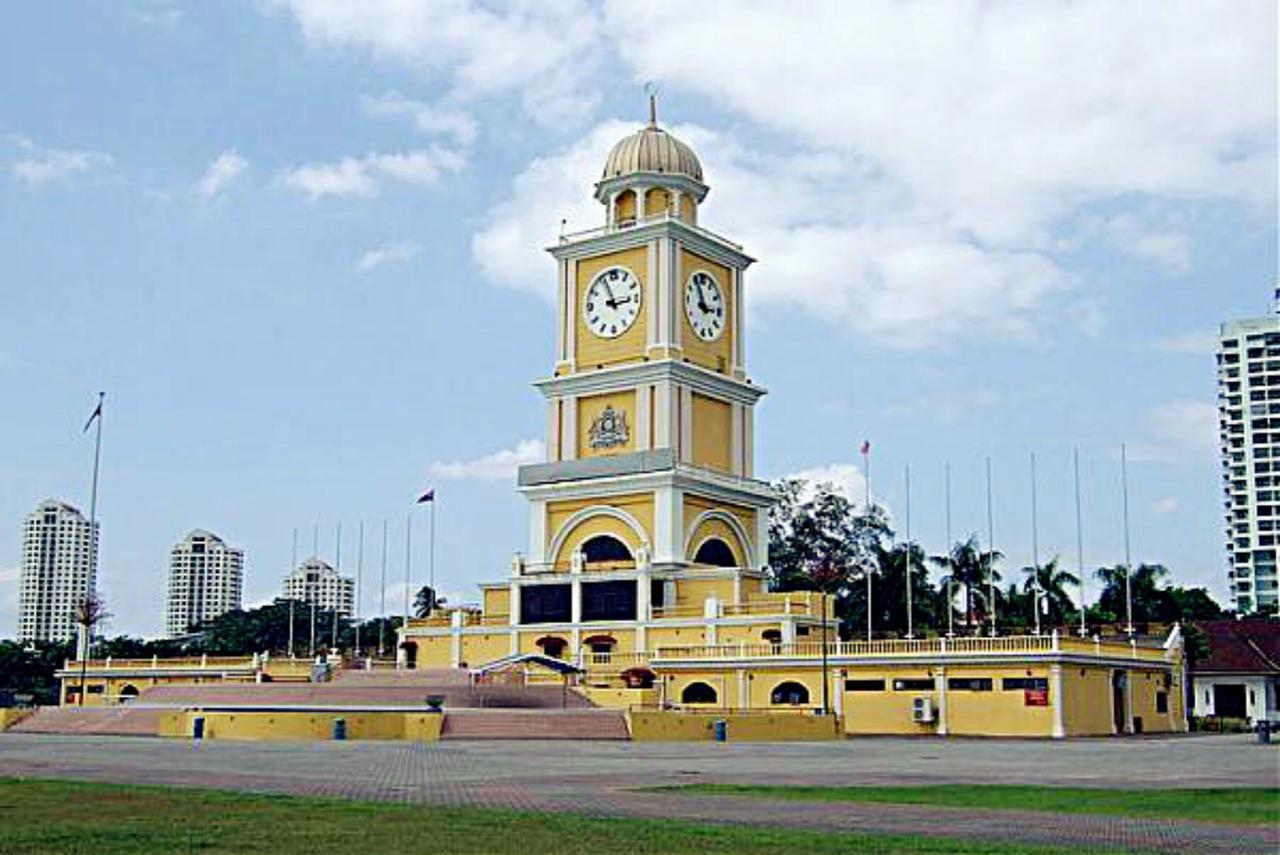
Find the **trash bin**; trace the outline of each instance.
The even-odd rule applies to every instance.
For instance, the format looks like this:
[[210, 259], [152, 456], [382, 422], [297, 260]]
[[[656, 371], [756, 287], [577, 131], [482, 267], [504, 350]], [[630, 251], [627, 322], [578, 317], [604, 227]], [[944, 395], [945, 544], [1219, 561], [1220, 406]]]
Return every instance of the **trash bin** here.
[[192, 726], [192, 733], [193, 739], [198, 740], [202, 739], [204, 737], [205, 727], [205, 718], [202, 716], [193, 717]]
[[1272, 726], [1269, 720], [1264, 719], [1259, 721], [1257, 725], [1257, 741], [1261, 744], [1268, 744], [1271, 740], [1271, 732]]
[[727, 741], [727, 721], [723, 719], [718, 719], [714, 721], [714, 739], [718, 742], [723, 742]]
[[343, 718], [334, 718], [332, 725], [332, 736], [333, 740], [340, 741], [345, 740], [347, 736], [346, 720]]

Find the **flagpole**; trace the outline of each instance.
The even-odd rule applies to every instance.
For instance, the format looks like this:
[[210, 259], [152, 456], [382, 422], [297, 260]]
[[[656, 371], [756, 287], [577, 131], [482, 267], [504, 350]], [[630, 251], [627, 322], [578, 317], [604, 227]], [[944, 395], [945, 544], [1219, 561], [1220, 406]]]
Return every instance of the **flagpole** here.
[[[89, 523], [90, 551], [91, 556], [89, 577], [86, 592], [86, 597], [93, 595], [96, 591], [99, 551], [99, 539], [97, 527], [96, 510], [99, 478], [103, 412], [105, 393], [100, 390], [97, 406], [91, 419], [96, 418], [94, 460], [91, 484]], [[91, 645], [90, 640], [93, 626], [87, 625], [82, 628], [82, 637], [80, 641], [80, 658], [82, 662], [87, 661]], [[84, 686], [82, 681], [79, 703], [83, 704]]]
[[[304, 577], [304, 589], [307, 593], [310, 603], [309, 658], [314, 660], [316, 640], [317, 592], [314, 588], [308, 591], [305, 585], [305, 575]], [[318, 559], [318, 523], [314, 523], [313, 528], [313, 558]]]
[[401, 634], [406, 636], [410, 612], [411, 592], [411, 513], [406, 513], [406, 520], [405, 590], [404, 597], [404, 609]]
[[[953, 550], [952, 537], [951, 498], [951, 474], [949, 461], [944, 466], [944, 490], [945, 512], [946, 546], [947, 554], [949, 559]], [[948, 637], [954, 637], [954, 563], [952, 563], [951, 570], [948, 574], [947, 583], [947, 605]]]
[[1076, 525], [1077, 555], [1078, 563], [1080, 598], [1080, 628], [1079, 633], [1082, 638], [1087, 636], [1085, 572], [1083, 550], [1081, 499], [1078, 447], [1073, 449], [1074, 490]]
[[906, 497], [905, 528], [906, 538], [905, 563], [906, 571], [907, 639], [914, 639], [913, 627], [912, 569], [911, 564], [912, 552], [911, 529], [911, 485], [910, 466], [908, 462], [905, 468], [905, 485]]
[[1033, 610], [1035, 614], [1035, 635], [1039, 636], [1041, 632], [1041, 585], [1038, 558], [1038, 531], [1037, 498], [1036, 456], [1033, 450], [1030, 455], [1031, 505], [1032, 544], [1033, 560]]
[[388, 546], [388, 520], [384, 518], [382, 529], [382, 543], [380, 580], [379, 621], [378, 625], [379, 641], [379, 657], [385, 656], [385, 644], [384, 633], [387, 620], [386, 603], [386, 581]]
[[[288, 640], [287, 651], [290, 658], [294, 657], [294, 615], [296, 598], [291, 594], [288, 599]], [[294, 527], [293, 532], [291, 556], [290, 574], [296, 572], [297, 568], [298, 529]]]
[[362, 518], [359, 523], [357, 570], [357, 577], [355, 597], [355, 654], [358, 659], [361, 653], [360, 635], [361, 623], [361, 601], [364, 543], [364, 523]]
[[988, 532], [989, 539], [988, 548], [988, 569], [989, 606], [990, 626], [989, 635], [994, 638], [997, 634], [996, 625], [996, 598], [994, 574], [994, 535], [992, 489], [991, 466], [991, 459], [988, 455], [986, 459], [986, 488]]
[[[336, 650], [338, 637], [338, 600], [336, 596], [331, 607], [331, 650]], [[339, 521], [336, 526], [335, 561], [335, 571], [340, 581], [341, 559], [341, 541], [342, 525]], [[334, 591], [342, 590], [340, 584]]]
[[[869, 643], [873, 638], [873, 620], [872, 615], [873, 603], [872, 568], [869, 560], [865, 569], [866, 581], [866, 609], [867, 639]], [[870, 445], [869, 441], [864, 441], [861, 450], [864, 460], [864, 512], [870, 522], [871, 514], [869, 459]]]
[[431, 501], [430, 528], [429, 559], [429, 572], [430, 586], [432, 590], [432, 607], [438, 598], [438, 592], [436, 587], [434, 554], [435, 536], [436, 508], [438, 501], [434, 496]]
[[1133, 614], [1131, 591], [1131, 577], [1132, 573], [1129, 516], [1129, 501], [1127, 471], [1127, 454], [1126, 443], [1121, 443], [1121, 462], [1125, 559], [1125, 589], [1126, 611], [1126, 634], [1131, 637], [1134, 635]]

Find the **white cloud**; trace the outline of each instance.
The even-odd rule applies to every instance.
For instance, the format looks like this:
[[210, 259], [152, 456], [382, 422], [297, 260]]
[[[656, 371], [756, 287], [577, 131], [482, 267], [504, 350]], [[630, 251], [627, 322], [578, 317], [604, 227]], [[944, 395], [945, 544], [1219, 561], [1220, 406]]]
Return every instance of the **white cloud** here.
[[227, 149], [211, 162], [198, 182], [197, 190], [201, 197], [209, 199], [217, 195], [248, 168], [248, 161], [241, 156], [233, 149]]
[[450, 136], [461, 145], [467, 145], [474, 141], [477, 131], [477, 124], [473, 117], [463, 110], [444, 107], [410, 99], [394, 92], [378, 96], [363, 96], [360, 103], [367, 114], [375, 116], [406, 116], [411, 118], [418, 131], [427, 137]]
[[387, 243], [365, 252], [356, 265], [356, 271], [362, 273], [368, 273], [385, 264], [405, 263], [411, 260], [421, 252], [421, 246], [415, 242], [401, 241]]
[[600, 14], [585, 0], [562, 0], [552, 3], [523, 0], [502, 5], [468, 0], [364, 0], [358, 4], [332, 0], [269, 0], [269, 6], [291, 13], [307, 39], [316, 44], [367, 51], [378, 58], [393, 61], [427, 75], [446, 79], [459, 97], [517, 92], [527, 113], [549, 124], [585, 114], [597, 100], [593, 72], [601, 49]]
[[470, 460], [460, 461], [440, 461], [432, 463], [429, 469], [431, 475], [438, 478], [456, 480], [499, 481], [514, 479], [519, 466], [544, 461], [546, 452], [545, 442], [534, 439], [521, 440], [513, 449], [505, 449]]
[[362, 158], [347, 157], [336, 163], [313, 163], [287, 170], [280, 175], [281, 182], [287, 187], [303, 194], [313, 201], [327, 196], [344, 197], [372, 197], [378, 194], [384, 181], [396, 181], [413, 186], [424, 187], [435, 185], [444, 175], [458, 172], [465, 166], [466, 156], [460, 151], [433, 146], [429, 148], [400, 153], [372, 153]]
[[1175, 462], [1190, 459], [1203, 461], [1213, 459], [1218, 454], [1218, 414], [1214, 405], [1206, 401], [1190, 399], [1175, 399], [1163, 403], [1152, 409], [1147, 416], [1147, 439], [1130, 447], [1130, 458], [1134, 460], [1157, 462]]
[[806, 488], [801, 497], [803, 501], [811, 498], [817, 485], [828, 484], [861, 510], [865, 506], [866, 492], [866, 481], [861, 467], [852, 463], [842, 463], [838, 462], [806, 468], [786, 475], [785, 479], [798, 479], [807, 482]]
[[1152, 505], [1152, 509], [1153, 513], [1163, 515], [1177, 512], [1180, 508], [1180, 501], [1175, 497], [1166, 497], [1158, 500]]
[[114, 161], [109, 154], [93, 151], [44, 148], [24, 138], [18, 138], [17, 144], [27, 152], [27, 156], [11, 164], [10, 169], [15, 177], [32, 189], [54, 182], [68, 182], [73, 176], [88, 172], [94, 169], [108, 166]]
[[1187, 235], [1173, 229], [1156, 227], [1134, 213], [1123, 213], [1107, 219], [1100, 227], [1110, 243], [1133, 257], [1163, 268], [1172, 273], [1184, 273], [1192, 268], [1191, 242]]
[[1149, 344], [1151, 349], [1166, 353], [1194, 355], [1204, 357], [1208, 357], [1212, 355], [1218, 345], [1219, 338], [1216, 332], [1212, 330], [1205, 330], [1172, 335], [1153, 339]]

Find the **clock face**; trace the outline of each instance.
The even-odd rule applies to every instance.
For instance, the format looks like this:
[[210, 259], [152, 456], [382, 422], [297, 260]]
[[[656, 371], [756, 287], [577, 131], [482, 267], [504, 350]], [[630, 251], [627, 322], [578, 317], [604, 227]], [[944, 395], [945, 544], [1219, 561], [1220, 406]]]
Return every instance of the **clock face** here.
[[689, 278], [686, 284], [684, 299], [686, 314], [691, 327], [700, 339], [710, 342], [718, 339], [723, 332], [726, 322], [726, 312], [722, 293], [714, 277], [704, 271], [696, 271]]
[[639, 314], [641, 303], [641, 287], [638, 279], [630, 270], [620, 267], [604, 269], [594, 277], [584, 294], [583, 309], [584, 322], [595, 336], [608, 339], [620, 336], [632, 326]]

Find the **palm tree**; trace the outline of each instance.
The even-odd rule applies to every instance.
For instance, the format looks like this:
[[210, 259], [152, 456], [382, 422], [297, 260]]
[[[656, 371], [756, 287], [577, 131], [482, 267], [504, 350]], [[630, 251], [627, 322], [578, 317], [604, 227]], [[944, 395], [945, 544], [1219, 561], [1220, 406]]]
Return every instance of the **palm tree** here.
[[1055, 626], [1065, 622], [1067, 615], [1075, 609], [1070, 596], [1067, 592], [1068, 587], [1075, 587], [1079, 585], [1080, 578], [1059, 566], [1059, 556], [1054, 556], [1051, 560], [1036, 567], [1028, 566], [1021, 569], [1027, 577], [1023, 586], [1024, 593], [1032, 593], [1038, 588], [1041, 596], [1046, 604], [1044, 608], [1048, 625]]
[[93, 630], [96, 625], [110, 616], [106, 609], [104, 600], [96, 592], [90, 591], [78, 600], [73, 608], [73, 620], [80, 627], [84, 646], [80, 653], [81, 665], [80, 686], [78, 696], [78, 705], [83, 707], [86, 684], [87, 665]]
[[[1135, 622], [1142, 623], [1158, 619], [1162, 594], [1162, 586], [1169, 574], [1168, 569], [1161, 564], [1143, 564], [1133, 568], [1129, 575], [1128, 586], [1132, 601], [1132, 617]], [[1121, 563], [1110, 567], [1100, 567], [1094, 575], [1103, 585], [1097, 604], [1099, 608], [1118, 616], [1126, 615], [1126, 583], [1127, 567]]]
[[414, 600], [414, 616], [418, 618], [429, 618], [434, 609], [446, 603], [445, 598], [438, 597], [437, 592], [428, 585], [424, 585], [416, 592]]
[[990, 614], [991, 610], [987, 595], [983, 591], [983, 587], [1001, 579], [1000, 574], [994, 568], [994, 563], [1003, 558], [1003, 554], [995, 550], [982, 551], [976, 535], [970, 535], [968, 539], [955, 543], [948, 555], [934, 556], [930, 560], [945, 573], [945, 581], [964, 586], [965, 619], [966, 627], [972, 629], [975, 616], [975, 602], [982, 604], [983, 614]]

